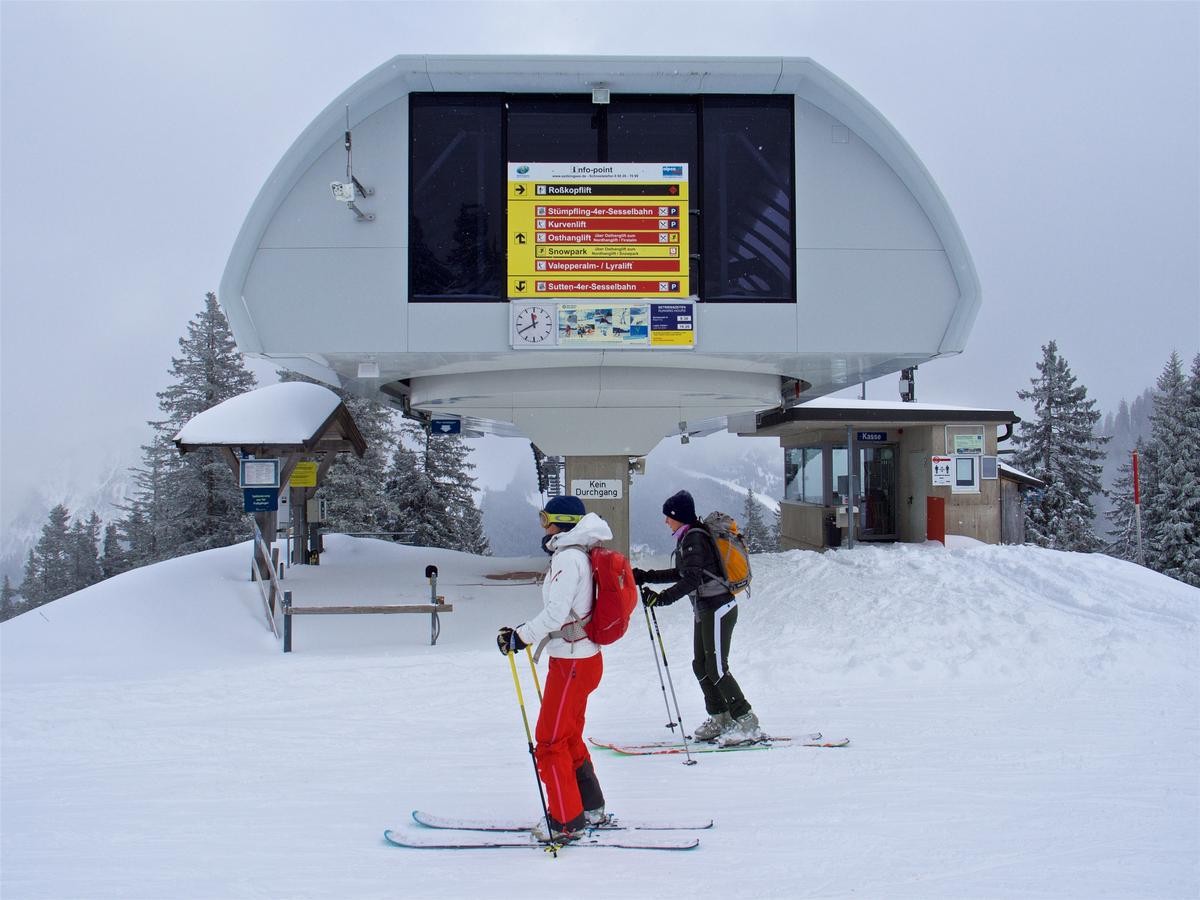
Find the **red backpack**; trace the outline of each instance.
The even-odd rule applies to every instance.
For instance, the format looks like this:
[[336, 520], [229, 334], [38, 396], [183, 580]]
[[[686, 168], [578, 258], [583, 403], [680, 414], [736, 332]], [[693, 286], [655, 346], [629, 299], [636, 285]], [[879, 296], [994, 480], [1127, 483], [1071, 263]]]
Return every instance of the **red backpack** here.
[[639, 594], [630, 564], [626, 557], [617, 551], [601, 547], [594, 547], [588, 551], [594, 584], [594, 602], [591, 614], [583, 620], [585, 633], [590, 640], [597, 644], [608, 645], [613, 643], [626, 633], [630, 619], [639, 602]]
[[618, 551], [597, 546], [585, 551], [583, 547], [573, 547], [587, 554], [593, 577], [593, 610], [581, 619], [573, 618], [559, 629], [550, 633], [541, 641], [534, 654], [535, 660], [539, 658], [546, 644], [553, 638], [560, 638], [569, 643], [576, 642], [586, 637], [598, 645], [610, 645], [626, 633], [633, 611], [639, 605], [640, 596], [629, 561]]

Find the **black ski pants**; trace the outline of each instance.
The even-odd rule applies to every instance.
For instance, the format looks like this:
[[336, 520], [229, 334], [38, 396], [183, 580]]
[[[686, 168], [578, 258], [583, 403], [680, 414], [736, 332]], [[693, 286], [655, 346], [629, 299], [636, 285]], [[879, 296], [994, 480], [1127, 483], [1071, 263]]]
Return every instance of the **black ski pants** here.
[[738, 610], [736, 600], [732, 598], [716, 609], [697, 609], [694, 630], [694, 651], [692, 667], [704, 696], [706, 710], [710, 716], [726, 712], [737, 718], [750, 711], [751, 706], [728, 668], [728, 658], [732, 635], [737, 619]]

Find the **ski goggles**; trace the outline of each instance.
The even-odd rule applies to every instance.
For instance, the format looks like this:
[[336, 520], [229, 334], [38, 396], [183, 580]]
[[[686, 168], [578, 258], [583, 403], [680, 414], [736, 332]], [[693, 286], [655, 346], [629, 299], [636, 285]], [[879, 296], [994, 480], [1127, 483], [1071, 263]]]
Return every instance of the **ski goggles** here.
[[549, 513], [542, 509], [539, 513], [539, 520], [542, 528], [545, 528], [552, 524], [576, 524], [581, 520], [582, 516], [573, 514]]

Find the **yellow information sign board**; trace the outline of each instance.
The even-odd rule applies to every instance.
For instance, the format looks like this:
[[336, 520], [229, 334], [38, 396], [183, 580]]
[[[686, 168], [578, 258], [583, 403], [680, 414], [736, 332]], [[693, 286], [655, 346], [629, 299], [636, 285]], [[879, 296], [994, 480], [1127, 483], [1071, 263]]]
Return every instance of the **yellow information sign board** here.
[[673, 299], [689, 296], [688, 188], [686, 164], [510, 163], [508, 169], [508, 289], [511, 299], [614, 298]]
[[317, 477], [318, 463], [311, 461], [304, 461], [296, 463], [289, 480], [289, 485], [296, 488], [307, 487], [316, 487], [317, 483]]

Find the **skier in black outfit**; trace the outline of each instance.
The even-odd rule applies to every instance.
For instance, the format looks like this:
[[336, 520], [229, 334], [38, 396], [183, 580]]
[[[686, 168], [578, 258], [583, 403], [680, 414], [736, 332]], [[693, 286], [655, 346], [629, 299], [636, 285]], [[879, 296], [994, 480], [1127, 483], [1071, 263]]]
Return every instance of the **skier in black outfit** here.
[[666, 606], [690, 594], [695, 616], [693, 670], [703, 693], [709, 718], [694, 731], [696, 740], [717, 740], [725, 746], [762, 740], [764, 736], [756, 716], [727, 666], [732, 633], [737, 620], [737, 600], [725, 584], [715, 542], [696, 515], [694, 501], [689, 492], [682, 489], [663, 504], [663, 514], [677, 541], [672, 557], [673, 568], [658, 570], [633, 569], [636, 584], [675, 582], [660, 593], [644, 586], [641, 599], [646, 606]]

